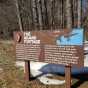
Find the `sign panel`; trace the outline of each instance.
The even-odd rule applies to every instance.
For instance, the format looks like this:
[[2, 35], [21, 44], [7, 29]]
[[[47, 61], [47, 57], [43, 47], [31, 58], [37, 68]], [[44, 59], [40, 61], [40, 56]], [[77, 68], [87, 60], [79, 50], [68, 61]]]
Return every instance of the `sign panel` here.
[[83, 43], [83, 29], [74, 29], [71, 31], [67, 30], [57, 31], [58, 30], [52, 31], [39, 31], [23, 32], [24, 33], [16, 32], [14, 33], [14, 37], [16, 45], [16, 55], [17, 59], [22, 60], [39, 61], [43, 62], [59, 64], [63, 65], [67, 65], [74, 66], [72, 65], [79, 66], [83, 66], [84, 62], [84, 58]]

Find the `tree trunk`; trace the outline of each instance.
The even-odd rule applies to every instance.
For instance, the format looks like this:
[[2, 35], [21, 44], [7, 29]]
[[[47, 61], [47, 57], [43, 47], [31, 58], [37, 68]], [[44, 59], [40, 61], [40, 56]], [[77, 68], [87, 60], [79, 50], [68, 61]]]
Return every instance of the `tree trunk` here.
[[66, 25], [67, 29], [72, 29], [72, 18], [71, 5], [71, 0], [66, 0]]
[[19, 9], [18, 0], [15, 0], [15, 2], [17, 10], [17, 15], [19, 23], [20, 31], [23, 31], [22, 23], [20, 13]]
[[78, 0], [78, 25], [77, 25], [79, 29], [81, 27], [81, 23], [82, 19], [81, 21], [82, 13], [82, 4], [81, 0]]

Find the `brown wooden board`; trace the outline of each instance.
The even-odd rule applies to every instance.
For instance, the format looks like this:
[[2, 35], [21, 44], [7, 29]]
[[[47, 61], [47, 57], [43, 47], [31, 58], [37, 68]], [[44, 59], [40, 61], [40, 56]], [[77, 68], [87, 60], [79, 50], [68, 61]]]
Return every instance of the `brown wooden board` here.
[[[74, 65], [79, 67], [83, 66], [84, 62], [84, 56], [83, 45], [56, 45], [56, 41], [57, 37], [62, 35], [63, 34], [67, 36], [67, 34], [65, 34], [69, 31], [58, 31], [54, 30], [56, 31], [39, 31], [23, 32], [22, 33], [16, 32], [15, 31], [14, 36], [16, 48], [16, 58], [19, 60], [24, 60], [37, 61], [51, 63], [64, 65], [68, 66], [67, 65], [73, 66]], [[17, 41], [16, 37], [17, 39], [16, 35], [17, 36], [19, 35], [20, 39], [19, 37], [17, 42], [16, 39]]]

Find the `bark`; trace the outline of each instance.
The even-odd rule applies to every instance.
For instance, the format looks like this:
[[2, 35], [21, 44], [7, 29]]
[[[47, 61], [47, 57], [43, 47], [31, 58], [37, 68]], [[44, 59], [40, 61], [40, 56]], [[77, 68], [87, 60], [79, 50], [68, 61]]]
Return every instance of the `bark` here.
[[82, 19], [81, 21], [82, 17], [82, 1], [80, 0], [78, 0], [78, 28], [82, 27], [81, 26], [81, 23]]
[[19, 9], [18, 0], [15, 0], [15, 4], [17, 9], [17, 11], [16, 11], [19, 23], [20, 32], [21, 31], [23, 31], [22, 23], [20, 13]]
[[72, 27], [72, 16], [71, 12], [72, 14], [71, 9], [71, 0], [66, 0], [66, 23], [67, 29], [70, 29], [71, 31]]

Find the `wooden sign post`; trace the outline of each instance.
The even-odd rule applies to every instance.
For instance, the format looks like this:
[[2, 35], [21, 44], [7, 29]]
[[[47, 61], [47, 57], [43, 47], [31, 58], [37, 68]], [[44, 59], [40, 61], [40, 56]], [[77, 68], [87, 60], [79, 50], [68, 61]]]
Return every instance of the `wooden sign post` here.
[[25, 79], [26, 81], [30, 81], [30, 77], [31, 79], [30, 74], [30, 61], [25, 61]]
[[65, 78], [66, 84], [66, 88], [71, 88], [71, 66], [65, 66]]
[[67, 34], [66, 30], [60, 31], [37, 31], [21, 32], [15, 32], [14, 35], [15, 44], [16, 52], [16, 56], [17, 60], [21, 60], [25, 61], [25, 65], [26, 79], [29, 80], [30, 78], [30, 61], [36, 61], [40, 62], [51, 63], [63, 65], [65, 66], [65, 76], [66, 84], [66, 88], [71, 88], [71, 67], [73, 66], [82, 67], [84, 63], [84, 55], [83, 51], [84, 53], [83, 44], [83, 33], [82, 29], [78, 30], [74, 30], [70, 33]]

